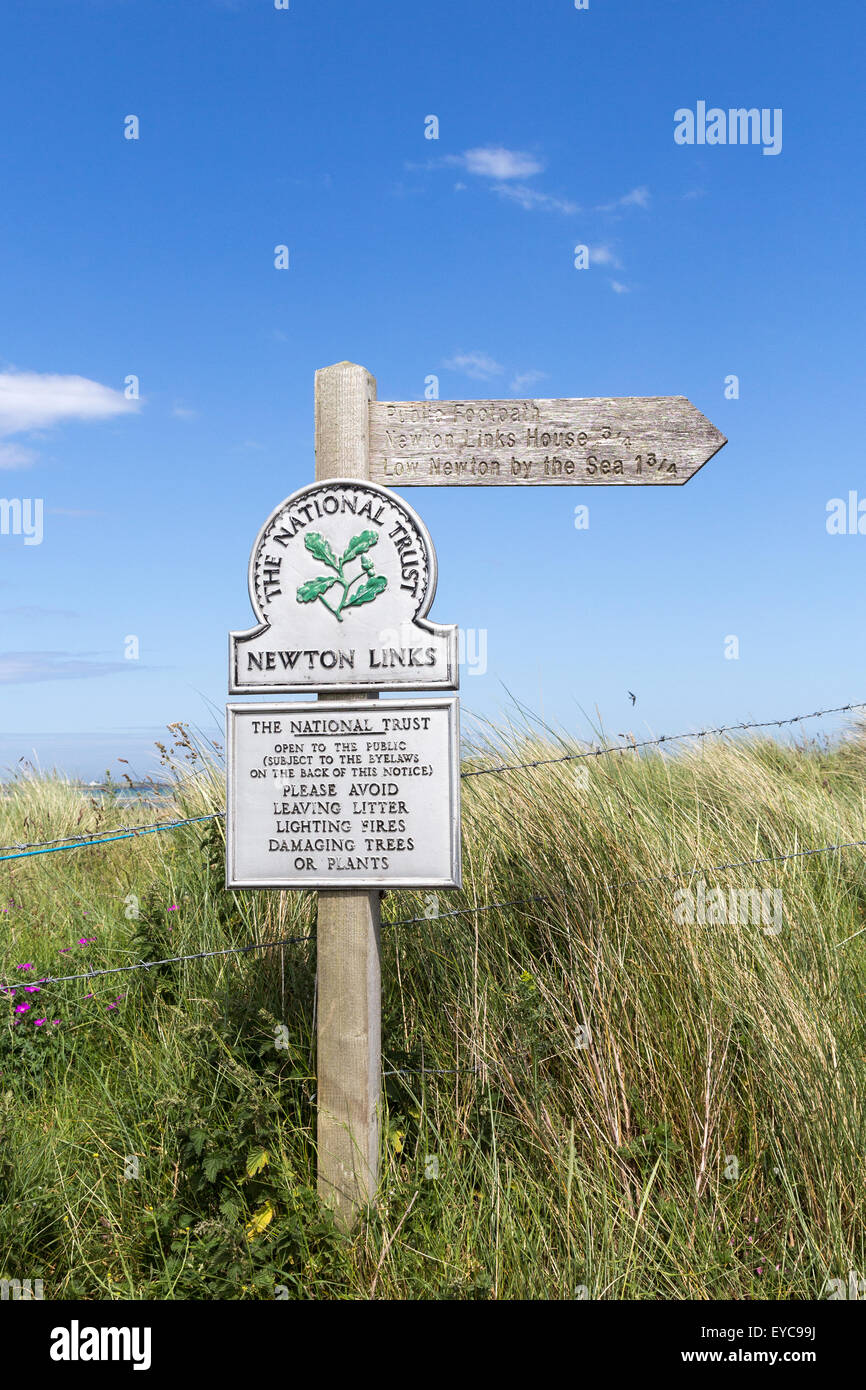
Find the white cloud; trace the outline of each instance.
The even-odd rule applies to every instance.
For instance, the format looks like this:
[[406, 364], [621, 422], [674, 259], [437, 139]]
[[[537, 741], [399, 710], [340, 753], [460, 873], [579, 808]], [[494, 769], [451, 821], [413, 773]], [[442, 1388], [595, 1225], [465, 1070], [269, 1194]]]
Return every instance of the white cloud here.
[[509, 150], [503, 147], [488, 146], [471, 149], [454, 158], [462, 163], [469, 173], [502, 181], [514, 178], [525, 178], [542, 171], [545, 166], [538, 158], [526, 152]]
[[[529, 152], [494, 145], [471, 148], [459, 154], [429, 159], [423, 163], [407, 163], [406, 168], [413, 170], [429, 170], [446, 166], [455, 166], [478, 178], [492, 181], [488, 186], [499, 196], [515, 201], [526, 210], [542, 209], [572, 214], [580, 210], [577, 204], [571, 200], [543, 192], [516, 180], [524, 180], [544, 171], [545, 165], [543, 158]], [[467, 184], [459, 179], [454, 186], [454, 192], [465, 191]]]
[[501, 196], [509, 198], [517, 202], [526, 210], [532, 210], [536, 208], [544, 208], [570, 214], [577, 213], [580, 209], [576, 203], [550, 195], [524, 185], [498, 184], [494, 186], [494, 191]]
[[91, 420], [108, 418], [137, 410], [140, 402], [126, 399], [123, 393], [83, 377], [13, 371], [0, 373], [0, 434], [5, 435], [48, 427], [67, 419]]
[[504, 368], [487, 354], [478, 351], [468, 353], [458, 354], [444, 362], [444, 366], [449, 369], [460, 372], [475, 379], [488, 380], [503, 373]]
[[0, 373], [0, 469], [25, 467], [33, 463], [37, 455], [31, 450], [14, 443], [3, 443], [4, 436], [43, 430], [66, 420], [99, 420], [138, 411], [139, 401], [127, 399], [121, 392], [80, 376], [8, 370]]
[[526, 388], [534, 385], [545, 378], [547, 374], [539, 370], [531, 369], [524, 372], [515, 374], [510, 383], [510, 390], [515, 393], [522, 394]]
[[185, 407], [177, 403], [173, 408], [171, 413], [173, 417], [184, 419], [193, 419], [198, 418], [199, 412], [194, 409]]
[[611, 287], [615, 293], [620, 294], [628, 293], [630, 291], [630, 287], [616, 280], [611, 280], [610, 283]]
[[616, 268], [620, 267], [621, 263], [616, 254], [610, 246], [601, 244], [588, 246], [589, 254], [589, 262], [590, 266], [594, 265], [609, 266]]

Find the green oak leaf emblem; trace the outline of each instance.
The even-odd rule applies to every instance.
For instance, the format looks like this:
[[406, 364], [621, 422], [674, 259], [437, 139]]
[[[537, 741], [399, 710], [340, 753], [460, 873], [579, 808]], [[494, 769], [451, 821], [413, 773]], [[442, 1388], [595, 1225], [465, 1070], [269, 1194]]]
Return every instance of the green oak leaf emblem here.
[[346, 607], [356, 606], [373, 601], [387, 586], [387, 580], [384, 576], [371, 574], [363, 585], [351, 594], [346, 601]]
[[[318, 576], [306, 581], [297, 590], [297, 602], [310, 603], [320, 600], [337, 621], [342, 622], [343, 610], [372, 602], [386, 589], [388, 581], [385, 576], [375, 574], [373, 563], [367, 552], [378, 543], [378, 533], [366, 529], [350, 540], [339, 561], [329, 542], [318, 532], [308, 532], [305, 537], [305, 547], [315, 559], [335, 572], [333, 576]], [[324, 597], [334, 585], [341, 585], [342, 593], [336, 608]], [[346, 578], [345, 567], [360, 556], [361, 570], [351, 578]], [[364, 581], [356, 589], [359, 580]]]
[[311, 602], [325, 593], [337, 582], [336, 577], [316, 577], [302, 584], [297, 591], [297, 598], [299, 602], [306, 603]]

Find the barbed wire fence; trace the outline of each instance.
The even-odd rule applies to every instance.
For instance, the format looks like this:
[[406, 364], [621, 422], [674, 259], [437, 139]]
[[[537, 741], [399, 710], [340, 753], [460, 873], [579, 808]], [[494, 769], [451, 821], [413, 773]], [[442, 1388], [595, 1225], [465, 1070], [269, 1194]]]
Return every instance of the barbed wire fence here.
[[[157, 960], [83, 971], [71, 975], [43, 977], [32, 982], [39, 985], [60, 983], [164, 966], [194, 960], [272, 949], [315, 940], [315, 933], [249, 944], [169, 957]], [[690, 870], [661, 875], [650, 875], [630, 882], [648, 883], [694, 877], [699, 874], [710, 875], [732, 869], [773, 862], [781, 862], [854, 848], [866, 848], [866, 840], [846, 842], [775, 855], [763, 856], [712, 866], [699, 866]], [[407, 918], [382, 921], [382, 927], [392, 928], [503, 909], [527, 906], [548, 901], [545, 895], [535, 895], [526, 898], [502, 900]], [[21, 988], [23, 982], [19, 979], [0, 983], [0, 993]], [[866, 932], [865, 928], [837, 945], [841, 945]], [[601, 880], [603, 885], [616, 886], [617, 880]]]
[[[611, 745], [542, 759], [463, 771], [460, 778], [502, 774], [654, 747], [673, 742], [705, 738], [757, 729], [779, 728], [812, 719], [866, 708], [866, 701], [852, 703], [776, 720], [745, 722], [618, 745]], [[223, 810], [199, 816], [155, 823], [117, 827], [107, 834], [97, 832], [1, 847], [0, 862], [67, 850], [87, 848], [225, 818]], [[43, 977], [27, 982], [40, 987], [158, 968], [197, 960], [240, 955], [314, 941], [315, 933], [167, 957], [161, 959], [81, 971], [68, 975]], [[771, 855], [758, 856], [711, 866], [700, 866], [626, 881], [630, 883], [672, 882], [751, 866], [783, 862], [852, 849], [866, 849], [866, 840], [854, 840]], [[394, 928], [505, 909], [527, 907], [548, 901], [543, 894], [480, 904], [406, 918], [383, 921], [382, 927]], [[453, 1075], [463, 1072], [478, 1072], [478, 1066], [457, 1068], [395, 1068], [384, 1070], [384, 1076], [421, 1075]], [[13, 995], [25, 984], [21, 978], [0, 983], [0, 994]], [[865, 933], [866, 927], [835, 944], [837, 949]], [[602, 886], [617, 886], [616, 880], [602, 880]]]
[[[530, 761], [461, 771], [461, 779], [500, 774], [621, 753], [634, 752], [675, 742], [701, 739], [757, 729], [780, 728], [809, 720], [866, 708], [866, 702], [851, 702], [844, 705], [775, 720], [745, 722], [671, 735], [662, 735], [657, 738], [601, 747]], [[0, 846], [0, 862], [20, 857], [28, 857], [28, 851], [43, 853], [109, 843], [119, 840], [225, 817], [225, 811], [215, 811], [202, 816], [135, 826], [116, 827], [109, 833], [93, 832], [84, 835], [62, 837], [52, 840]]]

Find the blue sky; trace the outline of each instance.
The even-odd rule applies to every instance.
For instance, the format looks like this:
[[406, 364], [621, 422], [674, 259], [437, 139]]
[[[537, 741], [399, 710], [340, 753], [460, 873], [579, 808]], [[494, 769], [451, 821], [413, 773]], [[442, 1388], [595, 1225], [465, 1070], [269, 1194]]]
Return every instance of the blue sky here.
[[[861, 440], [863, 290], [860, 59], [866, 26], [860, 4], [595, 0], [579, 12], [570, 0], [292, 2], [287, 12], [267, 0], [7, 0], [0, 26], [0, 498], [44, 501], [42, 544], [0, 533], [0, 766], [31, 754], [93, 777], [122, 756], [146, 772], [152, 740], [171, 719], [207, 725], [226, 699], [226, 631], [250, 625], [245, 566], [257, 529], [282, 497], [313, 479], [313, 371], [346, 358], [373, 371], [381, 400], [421, 398], [427, 375], [438, 374], [442, 398], [685, 394], [728, 436], [730, 443], [684, 488], [407, 489], [438, 547], [440, 582], [432, 617], [486, 633], [487, 672], [463, 671], [463, 707], [493, 717], [515, 699], [580, 735], [597, 708], [609, 732], [661, 733], [866, 699], [862, 581], [866, 536], [827, 534], [827, 501], [866, 489]], [[783, 149], [772, 157], [753, 145], [677, 145], [674, 112], [698, 105], [782, 110]], [[572, 265], [577, 242], [593, 248], [589, 271]], [[277, 244], [290, 246], [290, 270], [273, 268]], [[576, 504], [590, 505], [589, 530], [574, 529]], [[123, 397], [127, 376], [140, 378], [140, 401]], [[127, 115], [139, 116], [140, 139], [123, 138]], [[439, 140], [425, 140], [425, 116], [439, 117]], [[124, 659], [127, 636], [139, 638], [140, 659]], [[739, 637], [739, 660], [725, 659], [727, 636]], [[724, 398], [729, 375], [739, 377], [739, 400]]]

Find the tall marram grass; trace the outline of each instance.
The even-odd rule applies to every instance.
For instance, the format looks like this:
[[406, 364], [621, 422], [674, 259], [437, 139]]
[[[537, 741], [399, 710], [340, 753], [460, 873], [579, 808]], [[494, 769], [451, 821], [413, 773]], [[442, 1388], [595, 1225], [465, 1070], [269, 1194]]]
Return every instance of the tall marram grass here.
[[[23, 991], [28, 979], [313, 933], [312, 899], [301, 894], [227, 894], [222, 887], [223, 821], [1, 864], [2, 982], [13, 984], [0, 1026], [0, 1277], [42, 1278], [46, 1298], [524, 1298], [685, 1299], [821, 1297], [828, 1279], [864, 1273], [864, 969], [866, 881], [862, 848], [778, 860], [794, 851], [866, 839], [866, 736], [857, 727], [836, 745], [704, 740], [677, 753], [627, 753], [463, 779], [464, 888], [461, 894], [388, 893], [383, 903], [383, 933], [385, 1107], [381, 1188], [376, 1206], [351, 1239], [338, 1236], [315, 1197], [315, 941]], [[0, 843], [7, 845], [223, 808], [222, 773], [197, 755], [166, 806], [94, 804], [56, 777], [7, 783], [0, 804]], [[682, 887], [782, 890], [783, 921], [683, 921]], [[465, 772], [553, 756], [568, 749], [555, 737], [499, 732], [467, 754]], [[716, 870], [755, 857], [769, 862]]]

